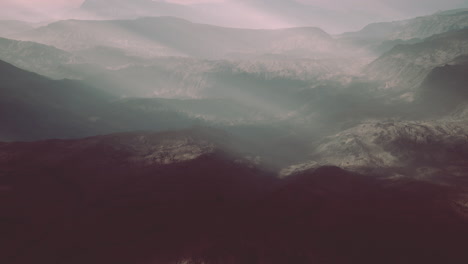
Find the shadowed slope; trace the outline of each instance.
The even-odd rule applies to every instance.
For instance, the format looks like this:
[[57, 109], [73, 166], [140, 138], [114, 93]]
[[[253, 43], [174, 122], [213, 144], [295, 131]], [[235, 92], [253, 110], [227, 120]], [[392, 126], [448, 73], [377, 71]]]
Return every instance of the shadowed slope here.
[[279, 263], [437, 263], [464, 263], [468, 258], [463, 246], [467, 243], [468, 227], [463, 215], [466, 211], [458, 189], [414, 181], [386, 181], [351, 173], [332, 167], [320, 168], [279, 180], [252, 167], [251, 163], [238, 156], [225, 153], [229, 148], [219, 131], [194, 131], [155, 134], [120, 134], [79, 140], [0, 144], [1, 191], [6, 202], [0, 218], [7, 235], [2, 237], [2, 261], [14, 264], [37, 262], [62, 263], [181, 263]]

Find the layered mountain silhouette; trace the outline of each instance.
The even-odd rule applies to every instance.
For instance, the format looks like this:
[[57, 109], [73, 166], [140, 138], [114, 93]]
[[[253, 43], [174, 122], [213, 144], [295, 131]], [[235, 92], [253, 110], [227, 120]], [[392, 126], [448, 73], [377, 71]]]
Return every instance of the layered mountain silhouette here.
[[127, 55], [123, 49], [100, 47], [72, 52], [61, 50], [54, 47], [27, 41], [19, 41], [8, 39], [1, 39], [0, 59], [26, 70], [32, 71], [54, 79], [61, 79], [65, 78], [82, 80], [93, 86], [97, 87], [117, 96], [123, 96], [185, 98], [223, 97], [227, 90], [234, 90], [229, 94], [237, 94], [261, 87], [281, 88], [285, 86], [303, 87], [329, 80], [347, 80], [348, 76], [356, 72], [365, 63], [348, 58], [322, 59], [292, 58], [279, 55], [263, 56], [251, 60], [247, 58], [239, 60], [211, 60], [191, 58], [173, 57], [144, 58], [135, 56]]
[[155, 129], [161, 130], [194, 125], [194, 121], [185, 116], [173, 111], [167, 111], [161, 108], [148, 111], [129, 106], [122, 102], [116, 101], [116, 98], [101, 91], [77, 81], [69, 80], [54, 81], [39, 75], [19, 69], [5, 62], [1, 62], [0, 75], [2, 79], [0, 113], [0, 118], [3, 125], [0, 129], [1, 140], [34, 140], [48, 138], [58, 138], [79, 137], [121, 131]]
[[84, 58], [53, 47], [33, 42], [12, 40], [10, 39], [0, 38], [0, 59], [4, 61], [12, 64], [20, 68], [52, 78], [61, 79], [65, 78], [78, 79], [83, 76], [79, 72], [80, 66], [84, 69], [80, 71], [85, 71], [85, 65], [88, 67], [87, 63]]
[[468, 143], [468, 30], [467, 10], [451, 10], [409, 20], [371, 24], [360, 31], [333, 36], [314, 26], [269, 30], [231, 28], [195, 23], [203, 12], [197, 7], [174, 4], [167, 1], [86, 0], [79, 10], [92, 20], [63, 20], [40, 26], [14, 21], [0, 21], [0, 47], [0, 235], [0, 263], [16, 264], [45, 263], [197, 264], [372, 263], [468, 263]]
[[463, 29], [468, 26], [468, 9], [456, 9], [451, 11], [439, 12], [428, 16], [424, 16], [407, 20], [391, 22], [384, 22], [371, 24], [365, 27], [361, 31], [355, 32], [345, 33], [344, 36], [352, 37], [359, 37], [363, 38], [393, 40], [399, 39], [403, 40], [416, 39], [424, 39], [432, 36], [438, 34], [451, 31], [455, 31]]
[[189, 56], [205, 58], [223, 58], [236, 56], [240, 54], [258, 55], [274, 53], [297, 55], [313, 57], [319, 56], [323, 53], [334, 53], [333, 40], [327, 33], [317, 28], [298, 28], [275, 30], [258, 30], [225, 28], [202, 24], [195, 24], [183, 19], [171, 17], [150, 17], [133, 20], [85, 21], [73, 20], [61, 21], [14, 36], [18, 39], [33, 41], [54, 46], [61, 49], [69, 51], [85, 50], [101, 46], [125, 50], [126, 54], [144, 57], [169, 56]]
[[418, 42], [431, 36], [448, 32], [461, 30], [468, 26], [468, 9], [457, 9], [448, 11], [436, 13], [432, 15], [419, 17], [401, 21], [375, 23], [368, 25], [358, 32], [350, 32], [339, 35], [339, 38], [343, 41], [352, 43], [369, 48], [373, 51], [378, 53], [387, 51], [396, 45], [401, 44]]
[[430, 113], [435, 114], [447, 114], [458, 108], [462, 108], [468, 102], [468, 81], [466, 73], [468, 72], [468, 66], [467, 55], [458, 57], [448, 64], [436, 68], [432, 70], [422, 84], [417, 95], [417, 99], [425, 106], [431, 105], [431, 109]]
[[399, 45], [383, 55], [368, 66], [367, 70], [369, 75], [373, 78], [383, 80], [387, 82], [387, 87], [408, 88], [414, 88], [419, 86], [431, 70], [439, 66], [449, 63], [458, 57], [467, 53], [467, 49], [468, 29], [455, 31], [432, 36], [417, 44]]
[[280, 58], [266, 59], [258, 59], [251, 61], [218, 61], [181, 58], [160, 58], [143, 65], [131, 65], [120, 69], [100, 71], [85, 75], [84, 81], [120, 96], [178, 98], [231, 98], [248, 101], [248, 97], [267, 98], [278, 97], [277, 93], [291, 93], [321, 82], [344, 79], [349, 74], [343, 66], [343, 60], [284, 59]]

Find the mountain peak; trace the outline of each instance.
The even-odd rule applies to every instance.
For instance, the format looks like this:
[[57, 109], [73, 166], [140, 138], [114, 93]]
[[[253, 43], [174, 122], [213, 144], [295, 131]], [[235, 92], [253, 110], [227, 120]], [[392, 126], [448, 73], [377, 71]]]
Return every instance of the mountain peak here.
[[459, 15], [457, 14], [468, 12], [468, 8], [461, 8], [459, 9], [455, 9], [443, 11], [439, 11], [434, 14], [435, 15], [449, 15], [447, 16], [454, 15]]

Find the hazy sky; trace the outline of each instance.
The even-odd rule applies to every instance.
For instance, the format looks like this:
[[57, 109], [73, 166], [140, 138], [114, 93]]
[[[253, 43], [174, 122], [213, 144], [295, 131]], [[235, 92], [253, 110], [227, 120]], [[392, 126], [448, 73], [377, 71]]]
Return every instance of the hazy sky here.
[[[262, 28], [271, 28], [295, 26], [318, 26], [332, 33], [350, 30], [356, 30], [371, 22], [389, 21], [430, 14], [440, 10], [459, 8], [468, 8], [468, 0], [329, 0], [154, 0], [152, 1], [167, 2], [207, 10], [219, 18], [219, 24], [232, 26]], [[57, 19], [68, 9], [79, 7], [83, 0], [0, 0], [0, 19], [20, 19], [24, 20], [51, 19]], [[108, 0], [110, 6], [113, 0]]]

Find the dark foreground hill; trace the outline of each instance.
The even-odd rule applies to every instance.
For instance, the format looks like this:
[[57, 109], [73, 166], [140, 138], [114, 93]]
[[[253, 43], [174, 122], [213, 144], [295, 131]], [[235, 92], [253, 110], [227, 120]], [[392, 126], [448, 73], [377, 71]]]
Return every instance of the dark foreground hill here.
[[28, 143], [0, 143], [0, 233], [0, 262], [13, 264], [28, 263], [58, 263], [62, 264], [95, 263], [120, 263], [124, 264], [155, 263], [401, 263], [466, 263], [468, 256], [466, 249], [468, 241], [467, 200], [462, 187], [445, 186], [405, 179], [384, 180], [352, 173], [333, 167], [325, 167], [301, 173], [281, 180], [256, 168], [253, 163], [234, 151], [235, 142], [229, 142], [221, 132], [201, 129], [176, 132], [154, 133], [127, 133], [76, 140], [56, 140]]

